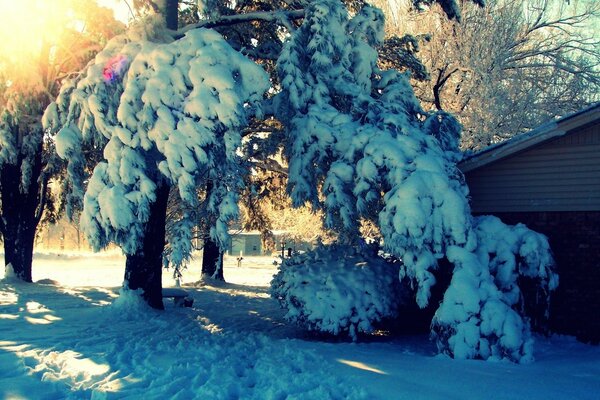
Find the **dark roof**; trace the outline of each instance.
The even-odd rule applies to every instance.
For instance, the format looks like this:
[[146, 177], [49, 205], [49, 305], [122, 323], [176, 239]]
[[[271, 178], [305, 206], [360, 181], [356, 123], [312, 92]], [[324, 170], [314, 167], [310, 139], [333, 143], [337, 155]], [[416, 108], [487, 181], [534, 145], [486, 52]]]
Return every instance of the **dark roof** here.
[[600, 101], [586, 108], [576, 112], [548, 122], [524, 134], [517, 135], [506, 141], [492, 145], [480, 151], [465, 157], [459, 164], [459, 168], [464, 172], [468, 172], [494, 162], [498, 161], [516, 153], [530, 148], [534, 146], [548, 141], [554, 138], [562, 136], [575, 129], [595, 121], [600, 120]]

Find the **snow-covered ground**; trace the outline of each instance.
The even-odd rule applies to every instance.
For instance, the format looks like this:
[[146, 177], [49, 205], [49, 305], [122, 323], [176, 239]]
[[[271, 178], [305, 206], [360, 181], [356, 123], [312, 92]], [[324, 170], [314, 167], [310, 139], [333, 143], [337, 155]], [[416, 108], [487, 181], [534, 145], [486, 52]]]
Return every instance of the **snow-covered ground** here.
[[[583, 345], [568, 337], [537, 338], [536, 361], [525, 366], [502, 362], [458, 361], [435, 355], [434, 349], [425, 336], [380, 337], [354, 344], [313, 338], [282, 320], [283, 313], [267, 293], [268, 283], [276, 270], [271, 257], [245, 257], [241, 269], [236, 266], [235, 258], [226, 258], [225, 274], [228, 284], [193, 286], [199, 279], [199, 266], [184, 273], [183, 284], [195, 299], [193, 308], [178, 308], [168, 301], [164, 313], [142, 308], [136, 310], [128, 299], [116, 300], [125, 262], [118, 253], [72, 255], [35, 254], [34, 279], [47, 284], [22, 284], [6, 279], [0, 282], [0, 398], [5, 399], [111, 399], [115, 398], [178, 399], [564, 399], [600, 399], [600, 347]], [[175, 284], [166, 272], [165, 287]]]

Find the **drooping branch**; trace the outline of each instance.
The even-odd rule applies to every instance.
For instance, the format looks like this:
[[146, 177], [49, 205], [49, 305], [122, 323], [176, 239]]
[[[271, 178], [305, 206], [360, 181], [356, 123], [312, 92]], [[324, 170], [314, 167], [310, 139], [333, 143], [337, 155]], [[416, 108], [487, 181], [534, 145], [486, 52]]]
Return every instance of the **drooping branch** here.
[[446, 83], [451, 77], [453, 75], [457, 72], [461, 71], [465, 72], [468, 70], [465, 68], [457, 67], [453, 68], [450, 72], [447, 72], [449, 65], [447, 65], [442, 69], [438, 69], [438, 75], [436, 81], [433, 87], [434, 101], [437, 110], [441, 111], [443, 110], [441, 102], [441, 92], [443, 88]]
[[236, 43], [230, 43], [233, 48], [248, 57], [254, 59], [258, 59], [276, 61], [279, 55], [279, 53], [273, 49], [256, 48], [252, 48], [244, 47]]
[[298, 9], [300, 10], [280, 11], [282, 10], [269, 12], [264, 11], [241, 14], [224, 16], [214, 19], [207, 19], [194, 24], [190, 24], [176, 31], [172, 31], [175, 38], [181, 37], [187, 32], [194, 29], [203, 28], [211, 28], [228, 26], [255, 21], [277, 22], [288, 29], [291, 27], [290, 21], [303, 18], [305, 14], [305, 9]]

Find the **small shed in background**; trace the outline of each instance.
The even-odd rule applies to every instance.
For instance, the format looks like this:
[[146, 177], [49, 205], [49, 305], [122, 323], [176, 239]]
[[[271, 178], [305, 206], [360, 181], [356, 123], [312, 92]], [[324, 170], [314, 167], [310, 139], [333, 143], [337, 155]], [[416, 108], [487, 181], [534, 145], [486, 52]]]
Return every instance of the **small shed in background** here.
[[276, 230], [271, 232], [265, 239], [258, 230], [248, 231], [240, 231], [230, 231], [232, 240], [229, 248], [227, 254], [231, 256], [245, 256], [278, 255], [282, 254], [282, 245], [283, 247], [283, 253], [287, 256], [290, 252], [307, 251], [313, 248], [313, 244], [293, 236], [286, 231]]
[[261, 235], [259, 231], [243, 231], [239, 232], [233, 233], [231, 237], [232, 238], [229, 251], [229, 255], [236, 256], [258, 256], [263, 254]]
[[582, 341], [600, 343], [600, 102], [581, 111], [543, 125], [538, 128], [500, 144], [492, 146], [463, 160], [458, 166], [464, 174], [470, 190], [472, 212], [476, 215], [493, 214], [510, 224], [523, 223], [532, 229], [548, 236], [557, 265], [559, 276], [559, 286], [552, 299], [550, 327], [553, 331], [577, 336]]

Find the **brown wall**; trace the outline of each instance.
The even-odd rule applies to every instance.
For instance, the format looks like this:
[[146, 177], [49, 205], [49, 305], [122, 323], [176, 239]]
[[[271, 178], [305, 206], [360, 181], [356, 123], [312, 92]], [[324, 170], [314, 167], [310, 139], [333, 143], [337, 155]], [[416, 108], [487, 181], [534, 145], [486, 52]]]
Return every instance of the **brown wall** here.
[[528, 212], [494, 213], [508, 224], [524, 223], [532, 229], [548, 236], [557, 265], [560, 280], [558, 290], [552, 295], [550, 329], [555, 332], [572, 335], [585, 342], [600, 343], [600, 210], [590, 212]]

